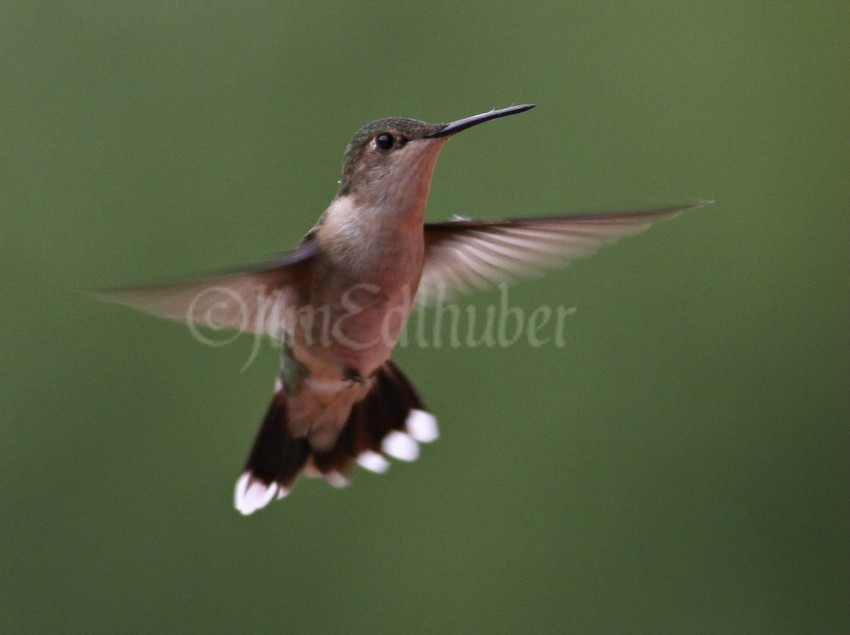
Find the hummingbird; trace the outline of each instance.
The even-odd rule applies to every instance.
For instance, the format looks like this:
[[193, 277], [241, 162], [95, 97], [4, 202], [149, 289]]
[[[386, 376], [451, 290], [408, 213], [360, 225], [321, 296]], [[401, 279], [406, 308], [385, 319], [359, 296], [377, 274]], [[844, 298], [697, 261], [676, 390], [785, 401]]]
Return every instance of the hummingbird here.
[[459, 217], [443, 223], [423, 222], [435, 162], [445, 142], [457, 134], [482, 123], [528, 111], [535, 105], [525, 103], [448, 122], [434, 124], [408, 118], [382, 118], [362, 126], [352, 137], [345, 150], [338, 190], [327, 209], [293, 251], [224, 273], [177, 282], [98, 292], [99, 297], [159, 316], [207, 326], [214, 315], [215, 326], [272, 336], [281, 343], [281, 360], [271, 400], [234, 491], [235, 508], [246, 516], [289, 494], [301, 474], [322, 477], [335, 487], [347, 484], [355, 465], [380, 474], [390, 468], [390, 458], [408, 462], [418, 458], [421, 443], [433, 442], [440, 435], [436, 421], [411, 383], [390, 357], [414, 304], [466, 293], [568, 263], [622, 237], [645, 230], [652, 222], [672, 218], [697, 203], [621, 212], [494, 220], [475, 220]]

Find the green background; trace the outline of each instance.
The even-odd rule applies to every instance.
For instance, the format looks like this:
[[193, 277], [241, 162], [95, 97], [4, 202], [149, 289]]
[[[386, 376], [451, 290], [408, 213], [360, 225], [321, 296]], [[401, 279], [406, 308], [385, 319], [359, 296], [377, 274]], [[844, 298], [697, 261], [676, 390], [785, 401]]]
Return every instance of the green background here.
[[[846, 2], [584, 3], [139, 3], [81, 2], [4, 2], [0, 8], [2, 348], [0, 392], [0, 632], [283, 632], [847, 633], [850, 628], [849, 366], [850, 10]], [[444, 121], [523, 101], [540, 104], [535, 111], [466, 132], [446, 145], [437, 167], [428, 218], [523, 216], [712, 199], [716, 202], [560, 271], [511, 289], [511, 302], [530, 310], [543, 304], [574, 306], [562, 347], [401, 349], [396, 357], [441, 420], [443, 435], [414, 465], [396, 465], [383, 477], [360, 472], [346, 491], [305, 479], [288, 499], [246, 519], [232, 509], [232, 488], [271, 393], [277, 355], [268, 344], [242, 373], [253, 343], [246, 336], [218, 349], [200, 345], [182, 326], [92, 301], [74, 289], [135, 283], [244, 262], [292, 247], [334, 195], [344, 143], [363, 122], [387, 115]], [[499, 299], [491, 292], [473, 300], [482, 307]]]

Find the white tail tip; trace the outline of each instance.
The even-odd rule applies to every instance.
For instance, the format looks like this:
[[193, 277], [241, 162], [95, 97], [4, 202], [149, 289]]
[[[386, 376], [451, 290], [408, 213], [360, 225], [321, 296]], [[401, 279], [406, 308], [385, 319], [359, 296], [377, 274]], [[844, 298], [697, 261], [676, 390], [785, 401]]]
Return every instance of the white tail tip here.
[[409, 414], [406, 421], [406, 428], [410, 436], [417, 441], [423, 443], [429, 443], [434, 441], [439, 438], [439, 430], [436, 417], [429, 413], [418, 409], [412, 409]]
[[402, 461], [413, 461], [417, 459], [419, 455], [419, 445], [412, 437], [402, 432], [397, 431], [393, 431], [384, 438], [382, 444], [382, 451], [386, 454]]
[[332, 486], [336, 488], [342, 488], [347, 487], [350, 483], [349, 479], [344, 475], [339, 472], [334, 471], [324, 474], [324, 477], [328, 483]]
[[286, 495], [286, 490], [281, 488], [279, 492], [278, 484], [274, 483], [268, 485], [253, 477], [250, 472], [246, 472], [241, 475], [236, 484], [234, 499], [236, 509], [244, 515], [249, 515], [269, 504], [277, 494], [279, 498]]
[[382, 474], [388, 470], [391, 464], [385, 457], [375, 452], [367, 450], [359, 455], [356, 460], [359, 465], [364, 468], [375, 473]]

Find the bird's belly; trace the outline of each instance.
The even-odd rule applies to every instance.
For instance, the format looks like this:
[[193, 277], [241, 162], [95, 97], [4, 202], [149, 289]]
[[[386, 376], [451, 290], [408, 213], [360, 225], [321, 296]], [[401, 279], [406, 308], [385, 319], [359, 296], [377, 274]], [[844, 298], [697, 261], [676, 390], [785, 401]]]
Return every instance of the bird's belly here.
[[368, 377], [390, 356], [410, 312], [415, 291], [410, 285], [382, 285], [366, 282], [359, 282], [350, 285], [339, 293], [327, 296], [317, 302], [315, 297], [306, 309], [312, 319], [301, 324], [296, 336], [297, 348], [306, 348], [312, 356], [318, 357], [339, 368], [343, 375], [354, 373], [362, 377]]

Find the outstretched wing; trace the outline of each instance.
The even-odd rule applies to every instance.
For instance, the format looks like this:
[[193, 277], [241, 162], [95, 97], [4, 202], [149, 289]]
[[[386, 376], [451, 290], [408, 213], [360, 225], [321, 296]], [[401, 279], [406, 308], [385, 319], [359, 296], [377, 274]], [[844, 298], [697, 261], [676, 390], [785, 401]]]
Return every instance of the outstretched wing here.
[[425, 262], [417, 296], [417, 302], [430, 303], [438, 299], [447, 299], [457, 292], [468, 293], [502, 282], [512, 282], [521, 277], [539, 275], [545, 270], [565, 265], [623, 237], [644, 231], [655, 221], [669, 219], [688, 209], [699, 207], [703, 202], [669, 207], [623, 212], [489, 221], [461, 220], [425, 225]]
[[295, 306], [298, 281], [307, 273], [318, 250], [317, 241], [308, 235], [294, 251], [227, 272], [174, 283], [95, 291], [91, 294], [102, 300], [123, 304], [135, 309], [155, 315], [215, 329], [234, 329], [249, 332], [280, 336], [287, 307]]

